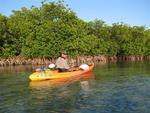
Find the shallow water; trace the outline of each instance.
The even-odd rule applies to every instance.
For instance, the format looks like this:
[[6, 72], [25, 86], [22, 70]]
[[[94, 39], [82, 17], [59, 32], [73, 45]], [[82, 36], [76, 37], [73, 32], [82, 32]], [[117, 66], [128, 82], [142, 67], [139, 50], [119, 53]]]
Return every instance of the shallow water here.
[[72, 79], [63, 80], [36, 82], [29, 82], [28, 76], [38, 67], [34, 66], [20, 66], [10, 67], [12, 66], [4, 67], [0, 67], [0, 113], [60, 113], [120, 113], [150, 113], [150, 69], [150, 62], [141, 62], [139, 63], [124, 63], [110, 64], [98, 65], [94, 68], [93, 73], [90, 73], [81, 77], [71, 78]]

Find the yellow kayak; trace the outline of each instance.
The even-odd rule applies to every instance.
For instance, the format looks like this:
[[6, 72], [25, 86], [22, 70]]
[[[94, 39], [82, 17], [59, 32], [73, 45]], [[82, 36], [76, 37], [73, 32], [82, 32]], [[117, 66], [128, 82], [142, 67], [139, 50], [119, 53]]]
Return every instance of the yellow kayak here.
[[53, 79], [68, 78], [84, 74], [88, 72], [92, 71], [92, 70], [94, 66], [94, 64], [90, 65], [89, 64], [89, 69], [85, 70], [80, 70], [69, 72], [58, 72], [57, 70], [53, 71], [49, 71], [37, 72], [32, 73], [29, 77], [30, 80], [33, 81], [46, 80]]
[[91, 70], [90, 72], [83, 74], [79, 76], [76, 76], [69, 78], [53, 79], [40, 81], [30, 81], [30, 85], [29, 83], [30, 88], [40, 89], [43, 88], [50, 88], [48, 87], [54, 88], [67, 85], [71, 84], [77, 81], [81, 80], [85, 81], [83, 80], [89, 80], [94, 79], [94, 76]]

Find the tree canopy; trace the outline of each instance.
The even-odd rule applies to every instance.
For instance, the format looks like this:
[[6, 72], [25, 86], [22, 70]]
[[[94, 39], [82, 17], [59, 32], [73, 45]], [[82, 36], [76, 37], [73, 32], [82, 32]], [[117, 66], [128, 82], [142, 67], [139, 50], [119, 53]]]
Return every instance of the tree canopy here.
[[142, 26], [132, 26], [122, 23], [115, 23], [111, 25], [107, 25], [104, 21], [97, 19], [91, 22], [87, 22], [79, 18], [74, 11], [73, 11], [66, 5], [62, 2], [54, 2], [46, 3], [42, 2], [41, 7], [37, 7], [33, 6], [28, 9], [24, 7], [20, 10], [16, 11], [15, 10], [11, 16], [7, 17], [1, 14], [0, 15], [0, 56], [5, 58], [19, 55], [32, 58], [37, 57], [54, 58], [58, 56], [60, 51], [66, 50], [71, 56], [84, 55], [106, 55], [110, 56], [115, 55], [150, 55], [150, 29], [146, 29]]

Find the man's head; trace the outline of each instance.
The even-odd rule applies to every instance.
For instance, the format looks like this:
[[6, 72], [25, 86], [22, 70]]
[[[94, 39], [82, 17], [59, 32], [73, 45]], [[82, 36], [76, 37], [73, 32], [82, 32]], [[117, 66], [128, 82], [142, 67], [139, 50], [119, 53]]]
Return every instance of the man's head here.
[[66, 51], [62, 51], [61, 53], [61, 57], [66, 58], [67, 58], [67, 52]]

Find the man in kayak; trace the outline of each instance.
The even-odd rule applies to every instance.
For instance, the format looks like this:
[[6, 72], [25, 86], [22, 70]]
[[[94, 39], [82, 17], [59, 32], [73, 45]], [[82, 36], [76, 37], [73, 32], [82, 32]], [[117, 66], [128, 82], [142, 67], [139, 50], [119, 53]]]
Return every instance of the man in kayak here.
[[76, 69], [74, 68], [70, 68], [69, 64], [68, 66], [67, 58], [68, 56], [66, 51], [62, 51], [64, 52], [61, 52], [61, 54], [59, 58], [57, 59], [55, 64], [57, 69], [58, 69], [59, 72], [65, 72], [70, 71], [77, 70], [77, 67]]

